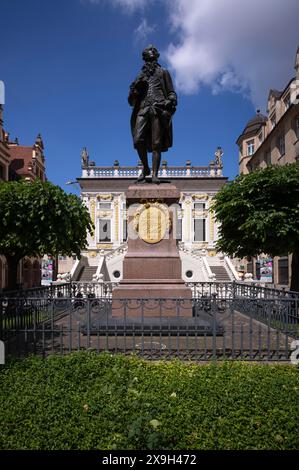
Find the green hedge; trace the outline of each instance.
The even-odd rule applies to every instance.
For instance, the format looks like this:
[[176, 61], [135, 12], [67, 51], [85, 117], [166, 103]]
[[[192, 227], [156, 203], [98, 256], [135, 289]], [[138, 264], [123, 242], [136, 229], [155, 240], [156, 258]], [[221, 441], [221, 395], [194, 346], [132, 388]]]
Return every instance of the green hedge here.
[[218, 364], [198, 365], [176, 361], [155, 363], [142, 360], [135, 357], [113, 356], [107, 353], [98, 355], [91, 352], [81, 352], [62, 357], [52, 356], [45, 360], [35, 357], [9, 364], [0, 370], [0, 449], [219, 449], [299, 449], [299, 368], [289, 365], [260, 365], [247, 363], [229, 362]]

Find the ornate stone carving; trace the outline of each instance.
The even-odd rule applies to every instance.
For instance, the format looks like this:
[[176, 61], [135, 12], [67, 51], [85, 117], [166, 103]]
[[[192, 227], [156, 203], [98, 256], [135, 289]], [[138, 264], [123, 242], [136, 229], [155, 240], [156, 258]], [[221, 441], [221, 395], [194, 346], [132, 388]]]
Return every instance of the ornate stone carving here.
[[193, 210], [192, 212], [193, 218], [204, 218], [208, 216], [209, 210], [200, 211], [198, 210]]
[[209, 242], [201, 242], [199, 243], [193, 243], [193, 249], [202, 249], [207, 247], [208, 243]]
[[209, 195], [207, 194], [193, 194], [192, 197], [194, 199], [203, 200], [207, 200], [209, 199]]
[[97, 248], [104, 249], [110, 249], [114, 246], [113, 245], [112, 243], [106, 243], [108, 244], [102, 243], [97, 243]]
[[111, 210], [109, 211], [98, 211], [97, 213], [98, 217], [103, 218], [111, 218], [112, 216], [112, 212]]
[[98, 194], [97, 197], [98, 201], [99, 200], [111, 201], [112, 199], [112, 194]]

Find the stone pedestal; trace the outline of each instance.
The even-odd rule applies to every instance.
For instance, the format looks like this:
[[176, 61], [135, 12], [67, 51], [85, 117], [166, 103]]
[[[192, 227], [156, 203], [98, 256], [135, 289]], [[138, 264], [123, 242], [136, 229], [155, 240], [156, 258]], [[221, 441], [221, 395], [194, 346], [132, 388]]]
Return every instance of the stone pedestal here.
[[[175, 223], [174, 219], [175, 211], [172, 205], [178, 204], [180, 192], [173, 184], [167, 183], [157, 185], [145, 183], [144, 185], [131, 185], [126, 192], [128, 215], [128, 251], [124, 258], [123, 271], [123, 278], [118, 287], [113, 290], [112, 299], [112, 316], [119, 316], [125, 313], [128, 317], [153, 316], [192, 316], [191, 295], [191, 289], [187, 287], [181, 277], [181, 263], [174, 231]], [[131, 299], [129, 303], [123, 301]]]

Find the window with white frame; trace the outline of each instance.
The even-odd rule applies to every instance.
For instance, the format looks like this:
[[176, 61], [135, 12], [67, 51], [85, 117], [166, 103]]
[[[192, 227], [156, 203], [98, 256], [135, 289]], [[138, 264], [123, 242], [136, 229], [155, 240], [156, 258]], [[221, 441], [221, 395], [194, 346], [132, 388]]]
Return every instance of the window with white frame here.
[[205, 203], [194, 203], [194, 210], [197, 211], [204, 211], [205, 209]]
[[288, 258], [286, 257], [282, 258], [279, 258], [278, 261], [278, 283], [283, 285], [287, 285], [289, 281], [289, 267]]
[[176, 223], [175, 232], [176, 240], [181, 241], [182, 239], [182, 217], [177, 215], [176, 219]]
[[201, 202], [195, 202], [194, 205], [194, 242], [202, 242], [206, 241], [206, 215], [205, 211], [206, 207], [206, 204]]
[[98, 209], [103, 211], [108, 210], [112, 209], [111, 208], [111, 202], [101, 201], [99, 201], [98, 205]]
[[271, 129], [273, 129], [275, 127], [276, 123], [276, 114], [275, 114], [271, 117], [270, 122], [271, 120]]
[[123, 242], [127, 241], [128, 236], [127, 229], [127, 221], [126, 206], [126, 202], [123, 202], [122, 205], [122, 211], [123, 229], [123, 233], [122, 238]]
[[100, 243], [103, 242], [110, 242], [111, 240], [111, 220], [109, 219], [99, 219], [98, 230], [99, 230], [98, 235], [98, 239]]
[[194, 241], [197, 242], [201, 242], [206, 241], [206, 219], [204, 218], [195, 218], [194, 221]]
[[247, 142], [247, 156], [250, 156], [254, 154], [255, 148], [254, 144], [254, 140], [253, 139], [248, 141]]
[[128, 234], [127, 233], [127, 221], [125, 217], [123, 220], [123, 242], [127, 241]]

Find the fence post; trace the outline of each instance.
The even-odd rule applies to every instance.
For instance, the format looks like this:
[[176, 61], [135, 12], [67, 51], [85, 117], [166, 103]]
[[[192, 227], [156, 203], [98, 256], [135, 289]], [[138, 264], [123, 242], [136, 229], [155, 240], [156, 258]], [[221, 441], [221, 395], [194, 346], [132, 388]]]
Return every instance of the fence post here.
[[236, 282], [237, 281], [233, 280], [232, 285], [232, 299], [234, 300], [236, 297], [237, 287]]
[[213, 331], [212, 350], [212, 360], [215, 361], [217, 360], [216, 349], [216, 328], [217, 324], [216, 320], [217, 306], [217, 301], [216, 299], [217, 295], [218, 294], [214, 293], [212, 295], [212, 302], [211, 309], [213, 320]]
[[87, 329], [86, 327], [87, 333], [87, 348], [90, 348], [90, 333], [91, 313], [90, 311], [91, 307], [90, 302], [91, 304], [92, 299], [87, 297], [86, 302], [87, 300]]
[[0, 339], [3, 339], [3, 299], [1, 299], [0, 304]]

